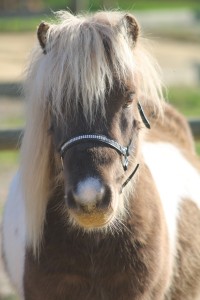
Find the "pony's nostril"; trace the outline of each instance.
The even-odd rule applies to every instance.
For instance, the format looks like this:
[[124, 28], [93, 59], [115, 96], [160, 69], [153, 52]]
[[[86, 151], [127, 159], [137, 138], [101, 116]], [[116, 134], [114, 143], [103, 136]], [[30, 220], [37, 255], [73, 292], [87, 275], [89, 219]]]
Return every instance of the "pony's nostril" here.
[[78, 183], [78, 184], [75, 189], [71, 190], [68, 194], [68, 198], [67, 200], [68, 204], [71, 208], [76, 206], [76, 208], [79, 207], [88, 208], [86, 209], [91, 210], [98, 206], [98, 203], [101, 202], [104, 197], [105, 193], [105, 188], [103, 184], [97, 179], [92, 177], [90, 177]]
[[76, 202], [74, 198], [73, 193], [72, 191], [69, 191], [67, 195], [65, 197], [65, 202], [67, 206], [71, 209], [75, 209], [77, 207]]
[[98, 208], [102, 209], [106, 209], [111, 205], [111, 201], [112, 195], [111, 190], [107, 185], [105, 188], [104, 194], [101, 200], [97, 205]]

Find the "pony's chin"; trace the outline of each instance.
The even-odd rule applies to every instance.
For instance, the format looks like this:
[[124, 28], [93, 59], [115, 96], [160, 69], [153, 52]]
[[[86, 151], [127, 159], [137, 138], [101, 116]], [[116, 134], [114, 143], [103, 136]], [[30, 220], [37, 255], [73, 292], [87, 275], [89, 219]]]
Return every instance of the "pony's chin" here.
[[111, 223], [114, 218], [114, 213], [108, 213], [98, 212], [96, 213], [87, 213], [77, 214], [73, 213], [72, 215], [73, 219], [73, 223], [75, 223], [80, 227], [84, 228], [83, 229], [91, 231], [96, 229], [100, 229], [107, 226]]

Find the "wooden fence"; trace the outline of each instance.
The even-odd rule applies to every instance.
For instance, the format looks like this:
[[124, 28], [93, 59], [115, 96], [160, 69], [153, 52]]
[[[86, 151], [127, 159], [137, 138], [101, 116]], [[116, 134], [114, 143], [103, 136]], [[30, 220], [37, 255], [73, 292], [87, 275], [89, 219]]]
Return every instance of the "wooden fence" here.
[[[10, 150], [17, 149], [19, 148], [21, 139], [23, 135], [23, 130], [21, 129], [17, 129], [15, 130], [1, 130], [0, 133], [0, 150]], [[200, 140], [200, 119], [192, 119], [188, 121], [195, 139], [196, 140]]]
[[11, 150], [18, 149], [20, 146], [20, 142], [23, 135], [23, 130], [21, 129], [17, 129], [13, 130], [0, 130], [0, 150]]

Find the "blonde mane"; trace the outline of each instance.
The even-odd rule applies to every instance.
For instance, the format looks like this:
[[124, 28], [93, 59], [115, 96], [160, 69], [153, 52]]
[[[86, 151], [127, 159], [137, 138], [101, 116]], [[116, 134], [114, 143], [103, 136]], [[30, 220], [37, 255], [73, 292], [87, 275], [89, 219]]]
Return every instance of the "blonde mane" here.
[[[54, 151], [51, 138], [48, 134], [48, 129], [50, 125], [50, 115], [54, 115], [57, 119], [64, 118], [68, 114], [75, 114], [81, 99], [83, 111], [90, 123], [98, 111], [104, 115], [105, 94], [113, 85], [115, 78], [120, 82], [124, 82], [129, 78], [137, 83], [138, 91], [138, 96], [144, 106], [148, 105], [158, 112], [161, 112], [162, 88], [159, 71], [155, 62], [142, 46], [142, 40], [140, 36], [133, 49], [131, 48], [125, 35], [117, 29], [117, 25], [125, 14], [117, 12], [102, 12], [89, 16], [74, 16], [67, 12], [60, 12], [56, 15], [60, 18], [57, 24], [51, 24], [47, 33], [46, 50], [46, 56], [42, 51], [41, 47], [37, 45], [32, 55], [28, 69], [24, 86], [27, 103], [27, 123], [22, 145], [21, 160], [21, 173], [26, 207], [27, 237], [28, 243], [36, 253], [41, 242], [47, 204], [53, 187], [55, 176], [57, 175]], [[109, 53], [105, 50], [107, 46]]]

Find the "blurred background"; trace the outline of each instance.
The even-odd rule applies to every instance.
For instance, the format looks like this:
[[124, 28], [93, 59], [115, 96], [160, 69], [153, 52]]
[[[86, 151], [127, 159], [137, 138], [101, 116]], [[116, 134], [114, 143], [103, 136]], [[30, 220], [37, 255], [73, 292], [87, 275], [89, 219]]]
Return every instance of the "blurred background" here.
[[[142, 35], [152, 41], [151, 52], [157, 59], [163, 71], [164, 81], [167, 87], [167, 101], [175, 105], [188, 119], [192, 120], [191, 125], [195, 134], [197, 151], [200, 153], [199, 130], [200, 132], [200, 99], [200, 0], [158, 0], [156, 1], [146, 0], [73, 0], [0, 0], [0, 221], [2, 217], [3, 205], [7, 195], [9, 183], [18, 166], [19, 153], [16, 146], [19, 134], [24, 125], [24, 105], [22, 97], [20, 95], [20, 83], [23, 77], [23, 70], [27, 60], [29, 53], [36, 41], [36, 37], [35, 33], [38, 25], [43, 19], [47, 21], [53, 19], [53, 15], [52, 11], [63, 9], [68, 9], [75, 13], [82, 11], [94, 11], [102, 9], [120, 9], [132, 12], [136, 17], [141, 25], [142, 31]], [[1, 260], [0, 261], [0, 299], [5, 300], [17, 300], [15, 295], [6, 278]]]

